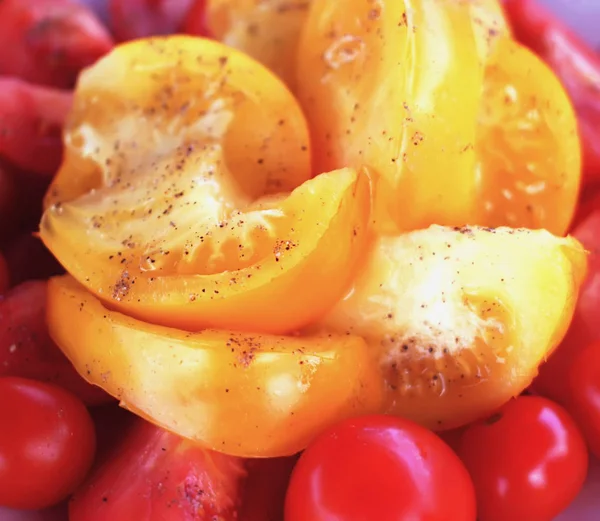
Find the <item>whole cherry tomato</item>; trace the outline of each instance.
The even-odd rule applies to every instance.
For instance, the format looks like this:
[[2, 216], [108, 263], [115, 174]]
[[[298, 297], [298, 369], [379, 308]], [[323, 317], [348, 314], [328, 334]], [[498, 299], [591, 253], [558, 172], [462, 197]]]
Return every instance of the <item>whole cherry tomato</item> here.
[[497, 415], [469, 427], [462, 437], [459, 453], [471, 474], [477, 494], [478, 520], [483, 521], [505, 521], [509, 520], [550, 521], [571, 503], [581, 489], [587, 475], [588, 457], [584, 440], [574, 421], [561, 406], [542, 397], [534, 396], [522, 396], [506, 404]]
[[334, 519], [338, 521], [393, 521], [415, 519], [433, 521], [472, 521], [476, 519], [473, 485], [464, 467], [451, 449], [436, 435], [410, 421], [389, 416], [367, 416], [343, 422], [323, 434], [304, 452], [293, 472], [286, 500], [285, 521], [324, 521]]
[[93, 421], [83, 403], [67, 391], [49, 384], [15, 377], [0, 378], [0, 416], [4, 418], [0, 435], [0, 505], [16, 508], [38, 509], [57, 504], [73, 492], [85, 477], [91, 466], [94, 457], [96, 441]]
[[591, 451], [600, 458], [600, 342], [594, 342], [577, 354], [570, 369], [569, 382], [571, 389], [571, 403], [573, 415], [578, 422], [585, 436]]

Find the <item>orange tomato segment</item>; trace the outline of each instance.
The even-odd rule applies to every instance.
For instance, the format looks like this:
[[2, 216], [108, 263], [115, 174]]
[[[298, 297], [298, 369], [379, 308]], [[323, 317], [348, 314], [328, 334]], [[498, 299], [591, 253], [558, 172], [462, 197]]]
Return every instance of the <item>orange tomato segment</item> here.
[[512, 40], [504, 39], [499, 42], [486, 70], [483, 100], [478, 119], [478, 132], [476, 147], [479, 174], [478, 223], [490, 226], [505, 225], [547, 229], [560, 236], [566, 232], [574, 214], [581, 178], [581, 155], [576, 117], [568, 96], [559, 81], [548, 67], [529, 50]]
[[189, 37], [141, 40], [120, 47], [82, 75], [75, 97], [75, 105], [66, 134], [67, 153], [65, 161], [47, 195], [47, 207], [40, 226], [40, 237], [69, 273], [112, 307], [150, 322], [192, 330], [213, 327], [281, 334], [305, 325], [326, 311], [345, 292], [363, 248], [370, 211], [370, 183], [366, 173], [345, 169], [310, 179], [310, 157], [304, 117], [292, 96], [276, 78], [253, 60], [216, 42]]
[[122, 405], [150, 421], [212, 449], [235, 455], [251, 457], [270, 457], [296, 453], [323, 429], [344, 418], [376, 410], [381, 407], [381, 384], [367, 344], [360, 337], [330, 335], [307, 337], [282, 337], [209, 330], [196, 334], [158, 326], [152, 326], [107, 309], [70, 276], [50, 279], [48, 293], [48, 321], [53, 338], [82, 375], [120, 400]]
[[[368, 175], [347, 169], [321, 175], [305, 183], [283, 200], [267, 200], [228, 215], [208, 215], [213, 200], [202, 192], [213, 188], [210, 184], [198, 184], [198, 192], [176, 198], [172, 194], [190, 188], [193, 177], [216, 166], [212, 159], [203, 165], [201, 156], [195, 168], [187, 168], [188, 175], [167, 178], [165, 184], [150, 176], [129, 191], [98, 190], [73, 202], [51, 207], [43, 216], [40, 233], [47, 246], [74, 277], [113, 308], [149, 322], [192, 330], [209, 327], [275, 333], [282, 333], [302, 327], [319, 317], [341, 297], [351, 281], [367, 239], [370, 193]], [[163, 211], [171, 207], [168, 217]], [[210, 177], [218, 179], [217, 171]]]
[[296, 61], [301, 30], [309, 12], [311, 0], [260, 0], [208, 0], [206, 6], [206, 23], [212, 36], [230, 46], [241, 50], [262, 63], [279, 76], [293, 91], [296, 81]]
[[527, 387], [537, 373], [537, 368], [560, 342], [572, 317], [573, 309], [586, 268], [586, 253], [574, 238], [556, 238], [546, 231], [470, 228], [452, 229], [436, 226], [397, 237], [385, 237], [378, 239], [366, 265], [357, 278], [352, 290], [322, 321], [317, 328], [364, 337], [379, 358], [386, 396], [384, 412], [407, 417], [433, 429], [445, 429], [459, 426], [490, 413]]
[[401, 1], [381, 0], [373, 2], [313, 0], [300, 44], [298, 59], [298, 93], [310, 123], [317, 171], [326, 171], [344, 166], [368, 165], [377, 173], [374, 196], [375, 223], [380, 232], [389, 233], [423, 227], [432, 224], [461, 224], [468, 222], [473, 208], [476, 184], [474, 174], [475, 157], [473, 148], [483, 75], [477, 52], [470, 11], [464, 4], [434, 0]]

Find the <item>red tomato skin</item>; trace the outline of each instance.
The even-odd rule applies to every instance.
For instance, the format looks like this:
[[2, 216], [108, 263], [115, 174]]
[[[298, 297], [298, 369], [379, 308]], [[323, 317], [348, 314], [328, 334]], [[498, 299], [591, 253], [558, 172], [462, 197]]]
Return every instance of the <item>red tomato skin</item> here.
[[183, 32], [188, 34], [209, 37], [210, 35], [206, 18], [206, 4], [208, 0], [195, 0], [192, 7], [189, 11], [183, 25]]
[[285, 497], [292, 471], [298, 459], [298, 456], [247, 460], [246, 465], [248, 476], [243, 491], [241, 508], [238, 521], [282, 521], [284, 516], [284, 509]]
[[180, 31], [188, 12], [193, 4], [193, 0], [110, 0], [109, 7], [109, 14], [112, 31], [118, 41], [126, 41], [149, 36], [174, 34]]
[[111, 397], [98, 387], [92, 386], [83, 380], [48, 335], [45, 317], [46, 299], [46, 281], [33, 281], [24, 283], [0, 297], [0, 377], [15, 376], [53, 383], [68, 390], [88, 404], [106, 403], [112, 401]]
[[62, 157], [62, 129], [72, 101], [71, 92], [36, 86], [15, 78], [0, 78], [0, 157], [24, 170], [46, 176], [52, 176], [59, 167]]
[[569, 383], [571, 387], [572, 403], [571, 411], [578, 423], [585, 437], [591, 452], [600, 459], [600, 342], [594, 342], [578, 353], [572, 364], [569, 377]]
[[7, 263], [3, 255], [0, 252], [0, 295], [4, 294], [10, 286], [10, 279], [8, 267]]
[[471, 475], [476, 489], [479, 521], [504, 521], [508, 520], [551, 521], [572, 502], [581, 489], [586, 478], [588, 465], [588, 454], [583, 437], [574, 421], [561, 406], [545, 398], [537, 396], [522, 396], [507, 403], [495, 417], [471, 425], [463, 435], [459, 453]]
[[0, 54], [0, 75], [15, 76], [36, 84], [68, 89], [73, 87], [80, 71], [108, 52], [113, 46], [112, 38], [91, 9], [79, 2], [68, 0], [3, 0], [0, 4], [0, 48], [11, 50]]
[[0, 467], [0, 505], [24, 509], [40, 509], [54, 505], [65, 499], [84, 479], [92, 464], [95, 451], [95, 434], [93, 422], [83, 403], [65, 390], [49, 384], [21, 378], [5, 377], [0, 379], [0, 414], [5, 420], [0, 431], [0, 461], [4, 462]]
[[589, 252], [588, 261], [588, 274], [581, 288], [573, 320], [565, 337], [560, 345], [545, 364], [540, 366], [539, 373], [532, 386], [535, 392], [556, 401], [569, 408], [571, 400], [569, 381], [569, 374], [574, 359], [580, 351], [593, 341], [600, 340], [600, 329], [597, 318], [600, 314], [600, 208], [590, 211], [571, 233], [584, 245]]
[[202, 449], [192, 443], [142, 420], [138, 419], [111, 457], [96, 469], [85, 483], [74, 495], [69, 508], [69, 521], [194, 521], [233, 521], [237, 519], [241, 489], [245, 475], [244, 463], [242, 459]]
[[367, 416], [342, 422], [319, 437], [303, 453], [293, 472], [286, 499], [285, 521], [325, 521], [333, 519], [337, 521], [399, 521], [416, 519], [426, 521], [472, 521], [476, 520], [474, 489], [468, 473], [454, 452], [435, 434], [407, 420], [388, 416]]
[[548, 63], [562, 82], [570, 96], [578, 116], [583, 147], [583, 171], [587, 181], [600, 181], [600, 91], [598, 87], [600, 80], [600, 56], [537, 0], [504, 0], [503, 4], [516, 38], [535, 52]]

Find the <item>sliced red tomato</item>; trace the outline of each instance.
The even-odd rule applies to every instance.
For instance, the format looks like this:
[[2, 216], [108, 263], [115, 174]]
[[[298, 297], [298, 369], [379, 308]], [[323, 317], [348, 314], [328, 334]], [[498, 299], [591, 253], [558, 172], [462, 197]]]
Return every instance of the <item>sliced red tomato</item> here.
[[548, 521], [553, 519], [569, 505], [581, 490], [587, 474], [588, 456], [583, 438], [572, 418], [562, 407], [542, 397], [523, 396], [509, 402], [494, 416], [470, 427], [463, 435], [459, 452], [473, 479], [477, 496], [478, 520], [483, 521], [505, 521], [509, 519], [535, 521]]
[[404, 520], [453, 521], [476, 521], [474, 487], [466, 470], [456, 455], [442, 440], [429, 431], [405, 419], [382, 416], [368, 416], [343, 422], [322, 434], [304, 451], [293, 473], [286, 499], [285, 521], [321, 521], [332, 519], [343, 521], [364, 520], [393, 521]]
[[0, 376], [16, 376], [54, 383], [68, 390], [89, 404], [104, 403], [112, 399], [102, 389], [90, 385], [83, 380], [50, 338], [46, 324], [46, 281], [25, 282], [0, 297]]
[[0, 377], [0, 416], [4, 418], [0, 436], [0, 505], [22, 509], [42, 509], [56, 504], [66, 499], [84, 479], [92, 464], [95, 451], [95, 435], [93, 423], [83, 403], [65, 390], [49, 384], [27, 379], [11, 377]]
[[117, 451], [98, 468], [75, 494], [69, 506], [69, 521], [130, 521], [134, 519], [141, 521], [188, 521], [194, 519], [236, 521], [241, 499], [241, 492], [246, 473], [242, 459], [209, 451], [158, 428], [142, 420], [137, 420], [137, 424], [123, 437]]

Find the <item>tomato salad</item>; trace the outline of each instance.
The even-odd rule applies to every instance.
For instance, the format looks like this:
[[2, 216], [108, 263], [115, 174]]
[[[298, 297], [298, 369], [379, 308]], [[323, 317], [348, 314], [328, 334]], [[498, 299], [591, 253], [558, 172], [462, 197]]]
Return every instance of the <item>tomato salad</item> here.
[[597, 327], [600, 227], [598, 124], [600, 57], [534, 0], [320, 0], [255, 2], [251, 0], [110, 0], [106, 25], [91, 9], [72, 0], [3, 0], [0, 9], [0, 69], [0, 389], [0, 507], [45, 511], [63, 521], [143, 520], [302, 521], [424, 520], [435, 521], [551, 521], [571, 504], [586, 480], [589, 454], [600, 456], [600, 331]]

